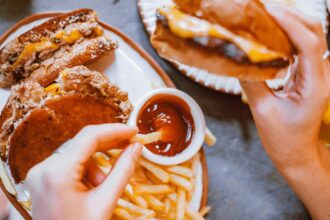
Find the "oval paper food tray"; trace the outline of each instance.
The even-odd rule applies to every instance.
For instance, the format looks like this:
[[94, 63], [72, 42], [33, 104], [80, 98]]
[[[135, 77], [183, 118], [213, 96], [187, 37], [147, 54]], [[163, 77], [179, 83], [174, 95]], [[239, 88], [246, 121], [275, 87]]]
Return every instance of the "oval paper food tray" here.
[[[234, 77], [230, 77], [220, 76], [216, 74], [208, 72], [204, 70], [182, 64], [174, 60], [169, 60], [178, 70], [188, 77], [200, 84], [206, 87], [219, 91], [227, 93], [235, 94], [239, 95], [242, 91], [238, 80]], [[318, 18], [322, 21], [325, 31], [327, 28], [327, 17], [326, 6], [324, 0], [267, 0], [262, 2], [268, 2], [285, 3], [294, 7], [308, 14]], [[156, 10], [160, 7], [166, 5], [171, 5], [174, 3], [170, 0], [138, 0], [138, 6], [142, 21], [148, 33], [151, 34], [155, 30], [156, 24]], [[284, 79], [279, 79], [267, 81], [267, 84], [273, 89], [277, 89], [281, 88], [289, 77], [288, 76]]]

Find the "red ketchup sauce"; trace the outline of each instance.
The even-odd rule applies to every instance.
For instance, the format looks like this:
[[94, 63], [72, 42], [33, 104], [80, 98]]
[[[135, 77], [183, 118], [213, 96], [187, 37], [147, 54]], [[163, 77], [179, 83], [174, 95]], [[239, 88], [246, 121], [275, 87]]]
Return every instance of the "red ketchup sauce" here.
[[183, 100], [175, 96], [169, 95], [156, 95], [146, 102], [142, 108], [137, 118], [137, 125], [141, 134], [147, 134], [158, 131], [162, 132], [162, 140], [146, 145], [147, 148], [153, 153], [164, 156], [173, 156], [178, 154], [185, 150], [190, 144], [194, 134], [195, 127], [190, 108]]

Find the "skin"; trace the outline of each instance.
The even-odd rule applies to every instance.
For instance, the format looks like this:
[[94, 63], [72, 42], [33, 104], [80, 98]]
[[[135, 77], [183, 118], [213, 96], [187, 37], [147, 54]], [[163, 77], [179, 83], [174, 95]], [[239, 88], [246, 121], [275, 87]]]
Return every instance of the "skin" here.
[[8, 201], [5, 196], [3, 192], [0, 189], [0, 219], [5, 219], [9, 214], [9, 206]]
[[292, 69], [292, 75], [288, 83], [282, 91], [274, 92], [264, 83], [240, 82], [247, 97], [264, 148], [274, 164], [306, 206], [314, 219], [330, 219], [330, 158], [329, 151], [319, 139], [322, 117], [329, 101], [330, 87], [330, 69], [329, 60], [322, 60], [323, 55], [327, 50], [327, 46], [321, 23], [313, 19], [286, 7], [274, 6], [267, 6], [268, 11], [288, 35], [297, 50], [297, 61]]
[[[121, 146], [137, 133], [137, 129], [123, 124], [105, 124], [94, 126], [88, 126], [83, 129], [70, 141], [63, 145], [59, 152], [50, 157], [30, 170], [27, 177], [26, 182], [31, 195], [32, 203], [32, 213], [33, 219], [110, 219], [118, 200], [134, 172], [135, 164], [141, 153], [142, 145], [137, 143], [128, 145], [120, 156], [115, 165], [108, 176], [103, 176], [98, 179], [88, 179], [87, 181], [94, 181], [102, 184], [92, 189], [84, 184], [86, 172], [90, 163], [90, 158], [94, 152], [112, 149]], [[95, 178], [99, 175], [86, 175]]]

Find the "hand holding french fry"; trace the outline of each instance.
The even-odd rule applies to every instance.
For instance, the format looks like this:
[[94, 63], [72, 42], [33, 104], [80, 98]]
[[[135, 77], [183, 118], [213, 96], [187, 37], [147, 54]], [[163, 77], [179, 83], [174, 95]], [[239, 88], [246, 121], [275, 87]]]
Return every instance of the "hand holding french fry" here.
[[[90, 157], [97, 151], [105, 151], [122, 144], [126, 140], [128, 140], [137, 133], [137, 129], [126, 125], [118, 124], [105, 124], [96, 126], [89, 126], [80, 131], [78, 134], [56, 153], [30, 170], [26, 182], [31, 195], [32, 203], [32, 215], [34, 219], [110, 219], [114, 211], [124, 213], [123, 215], [129, 216], [129, 213], [119, 207], [115, 210], [117, 203], [120, 205], [127, 205], [123, 200], [118, 200], [124, 191], [127, 184], [133, 175], [135, 167], [135, 162], [139, 157], [143, 146], [139, 144], [130, 144], [125, 148], [116, 162], [111, 168], [109, 166], [107, 171], [111, 171], [106, 177], [88, 174], [88, 180], [98, 184], [102, 181], [102, 184], [92, 189], [83, 180], [86, 169], [90, 164]], [[150, 215], [146, 210], [143, 214]], [[104, 164], [107, 163], [103, 160]]]

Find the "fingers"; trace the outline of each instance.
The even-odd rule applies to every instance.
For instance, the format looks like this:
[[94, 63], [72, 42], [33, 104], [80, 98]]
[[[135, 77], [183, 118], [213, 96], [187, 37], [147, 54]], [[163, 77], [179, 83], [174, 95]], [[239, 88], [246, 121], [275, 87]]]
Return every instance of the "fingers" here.
[[134, 143], [127, 147], [116, 162], [115, 165], [108, 176], [106, 178], [103, 183], [92, 192], [92, 201], [97, 203], [101, 211], [110, 213], [116, 205], [118, 200], [122, 194], [131, 177], [133, 176], [135, 168], [135, 164], [141, 153], [142, 149], [142, 145], [138, 143]]
[[88, 126], [83, 129], [68, 143], [68, 147], [63, 150], [63, 156], [65, 156], [70, 164], [78, 163], [83, 164], [87, 162], [94, 152], [99, 151], [103, 151], [108, 150], [117, 146], [122, 146], [122, 143], [137, 134], [137, 128], [122, 124], [101, 124], [103, 125]]
[[252, 108], [256, 106], [260, 103], [264, 102], [267, 100], [272, 99], [275, 97], [273, 91], [269, 88], [265, 82], [240, 82], [241, 85], [247, 97], [249, 105]]
[[300, 80], [299, 84], [303, 86], [305, 93], [310, 95], [314, 90], [315, 92], [325, 78], [324, 73], [324, 62], [322, 57], [327, 48], [324, 34], [323, 33], [321, 24], [298, 12], [293, 9], [281, 6], [271, 6], [267, 5], [266, 7], [268, 11], [288, 35], [297, 50], [298, 50], [299, 66], [300, 71], [298, 71], [296, 78]]
[[326, 48], [326, 44], [325, 39], [321, 42], [319, 38], [321, 34], [324, 39], [323, 32], [318, 34], [319, 30], [316, 34], [315, 29], [323, 28], [319, 22], [311, 21], [309, 17], [305, 16], [291, 8], [283, 6], [266, 5], [266, 9], [271, 15], [284, 30], [288, 35], [294, 45], [299, 52], [307, 58], [311, 58], [315, 55], [313, 50], [318, 49], [317, 53], [318, 52]]
[[97, 165], [94, 161], [91, 160], [86, 166], [86, 171], [85, 178], [86, 182], [90, 184], [94, 187], [95, 187], [101, 184], [104, 180], [106, 176], [103, 172]]

